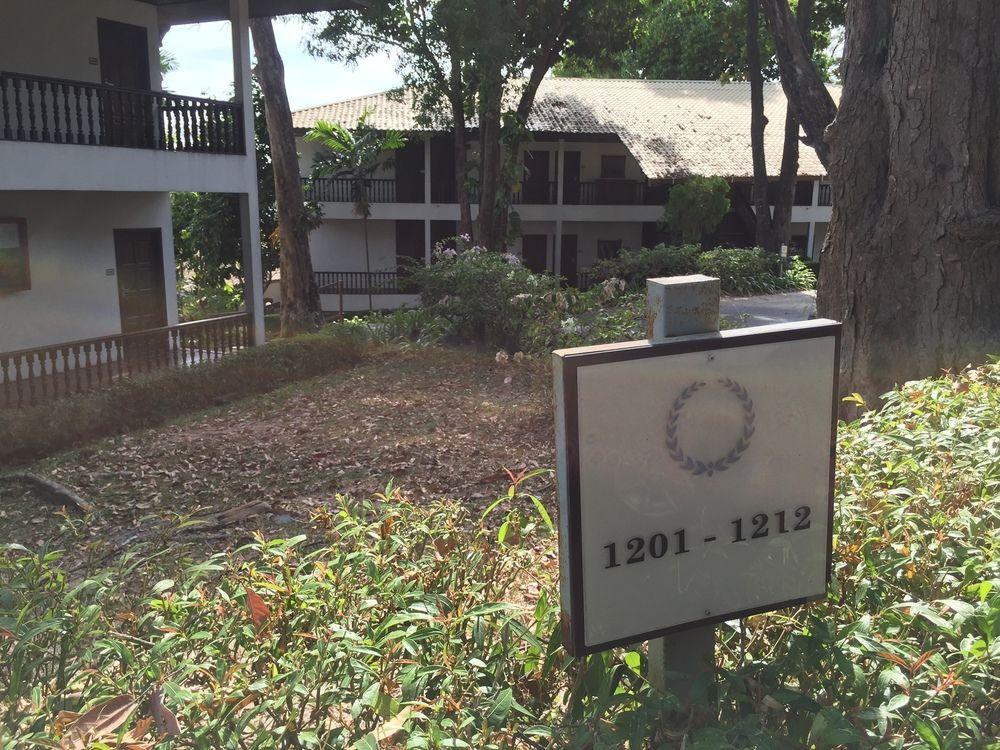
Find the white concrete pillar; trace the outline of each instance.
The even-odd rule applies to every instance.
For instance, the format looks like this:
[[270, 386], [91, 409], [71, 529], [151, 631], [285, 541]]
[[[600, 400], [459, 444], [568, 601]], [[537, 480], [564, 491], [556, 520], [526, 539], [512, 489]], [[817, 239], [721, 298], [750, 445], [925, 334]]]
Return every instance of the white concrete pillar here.
[[253, 104], [251, 90], [251, 68], [248, 0], [229, 0], [229, 18], [231, 23], [234, 85], [236, 97], [242, 108], [245, 151], [243, 176], [248, 191], [239, 195], [241, 242], [243, 254], [244, 298], [247, 312], [251, 317], [251, 329], [254, 345], [261, 345], [265, 342], [263, 307], [263, 280], [260, 241], [259, 200], [257, 185]]
[[807, 255], [810, 259], [815, 259], [817, 254], [814, 249], [815, 233], [815, 222], [811, 220], [808, 224]]
[[[562, 208], [564, 201], [564, 139], [558, 139], [556, 167], [557, 195], [556, 218], [553, 258], [553, 271], [556, 276], [561, 275], [562, 230]], [[571, 285], [576, 280], [570, 280]]]
[[432, 257], [431, 232], [431, 224], [429, 207], [431, 204], [431, 135], [427, 134], [424, 139], [424, 204], [429, 209], [425, 211], [424, 228], [425, 256], [425, 264], [430, 265]]
[[818, 206], [818, 204], [821, 180], [813, 180], [813, 189], [812, 200], [811, 205], [814, 207]]

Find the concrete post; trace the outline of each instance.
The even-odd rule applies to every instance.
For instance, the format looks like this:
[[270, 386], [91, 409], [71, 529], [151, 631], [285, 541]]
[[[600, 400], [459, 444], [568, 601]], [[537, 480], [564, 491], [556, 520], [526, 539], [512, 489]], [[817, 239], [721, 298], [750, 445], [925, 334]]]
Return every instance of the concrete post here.
[[[719, 332], [720, 279], [701, 275], [647, 279], [647, 338], [652, 342], [661, 342], [673, 336]], [[657, 689], [670, 692], [684, 700], [689, 696], [690, 681], [667, 679], [667, 671], [682, 673], [693, 676], [710, 672], [714, 667], [716, 634], [714, 625], [693, 628], [650, 641], [648, 645], [648, 679]]]
[[424, 224], [425, 264], [429, 266], [432, 260], [431, 225], [430, 213], [431, 197], [431, 142], [430, 137], [429, 133], [424, 139], [424, 202], [426, 209]]
[[[560, 276], [562, 272], [562, 223], [562, 208], [564, 200], [564, 139], [560, 138], [557, 147], [556, 174], [557, 188], [556, 222], [553, 257], [553, 271], [556, 276]], [[572, 284], [576, 280], [570, 280]]]
[[234, 90], [242, 109], [245, 150], [244, 169], [247, 191], [239, 196], [241, 240], [243, 256], [244, 298], [247, 311], [251, 318], [251, 329], [254, 345], [260, 345], [265, 342], [263, 300], [263, 283], [259, 220], [259, 199], [257, 185], [254, 116], [251, 88], [250, 42], [248, 0], [229, 0], [229, 14], [232, 36], [234, 80]]

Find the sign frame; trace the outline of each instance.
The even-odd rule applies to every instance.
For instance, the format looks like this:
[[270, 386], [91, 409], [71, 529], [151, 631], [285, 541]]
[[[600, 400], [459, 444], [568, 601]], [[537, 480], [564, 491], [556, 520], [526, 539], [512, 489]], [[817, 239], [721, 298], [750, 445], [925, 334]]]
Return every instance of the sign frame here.
[[[563, 645], [572, 656], [580, 657], [682, 631], [821, 600], [828, 594], [832, 571], [836, 445], [839, 399], [839, 370], [842, 323], [825, 319], [813, 320], [674, 337], [660, 341], [644, 340], [592, 347], [558, 350], [553, 355], [556, 408], [556, 427], [560, 520], [559, 554], [560, 558], [561, 621]], [[674, 355], [829, 337], [834, 337], [834, 369], [832, 381], [829, 474], [827, 498], [826, 587], [822, 593], [755, 607], [712, 614], [704, 618], [590, 645], [585, 643], [584, 600], [584, 577], [579, 425], [578, 370], [583, 367]], [[563, 399], [559, 403], [560, 385]]]

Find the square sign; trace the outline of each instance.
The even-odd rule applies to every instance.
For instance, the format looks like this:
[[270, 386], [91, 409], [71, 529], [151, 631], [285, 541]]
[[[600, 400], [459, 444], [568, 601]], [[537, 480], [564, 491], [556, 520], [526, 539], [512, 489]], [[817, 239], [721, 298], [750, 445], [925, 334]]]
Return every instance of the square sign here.
[[665, 339], [554, 351], [558, 483], [560, 502], [560, 574], [564, 643], [571, 654], [579, 656], [697, 626], [804, 603], [826, 595], [832, 549], [833, 486], [840, 323], [818, 320]]

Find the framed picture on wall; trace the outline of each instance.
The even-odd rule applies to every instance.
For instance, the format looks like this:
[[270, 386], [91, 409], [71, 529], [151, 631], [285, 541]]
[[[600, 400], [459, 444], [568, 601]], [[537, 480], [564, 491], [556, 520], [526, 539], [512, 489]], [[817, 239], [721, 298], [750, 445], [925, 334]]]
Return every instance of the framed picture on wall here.
[[19, 291], [30, 289], [30, 270], [26, 220], [22, 218], [6, 218], [0, 217], [0, 292]]

